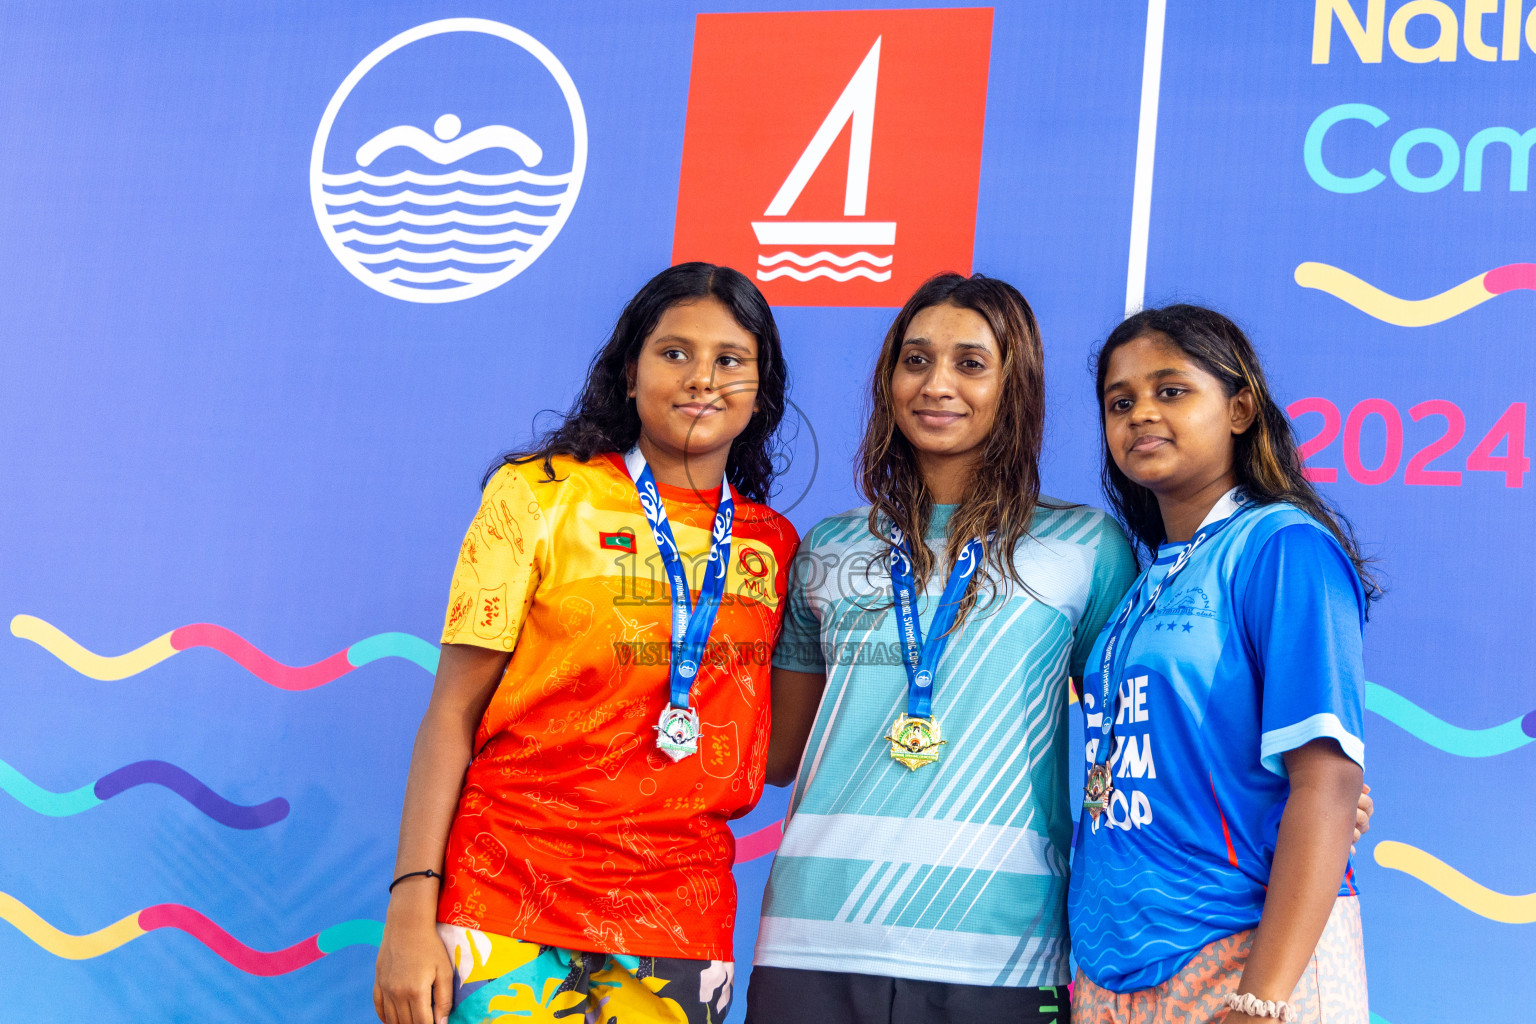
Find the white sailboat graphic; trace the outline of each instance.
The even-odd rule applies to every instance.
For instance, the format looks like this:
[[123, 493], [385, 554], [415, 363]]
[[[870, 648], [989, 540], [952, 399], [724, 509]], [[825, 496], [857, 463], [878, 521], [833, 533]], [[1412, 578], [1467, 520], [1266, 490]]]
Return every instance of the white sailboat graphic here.
[[[865, 216], [882, 37], [878, 37], [765, 210], [764, 220], [751, 222], [759, 244], [765, 247], [801, 246], [814, 247], [893, 247], [897, 225], [894, 221], [861, 220]], [[784, 276], [803, 282], [823, 276], [842, 283], [859, 277], [882, 283], [891, 277], [892, 254], [877, 255], [862, 248], [854, 252], [841, 254], [824, 250], [807, 253], [787, 250], [759, 253], [757, 279], [765, 282]], [[797, 221], [786, 218], [845, 126], [850, 126], [850, 145], [842, 220]]]

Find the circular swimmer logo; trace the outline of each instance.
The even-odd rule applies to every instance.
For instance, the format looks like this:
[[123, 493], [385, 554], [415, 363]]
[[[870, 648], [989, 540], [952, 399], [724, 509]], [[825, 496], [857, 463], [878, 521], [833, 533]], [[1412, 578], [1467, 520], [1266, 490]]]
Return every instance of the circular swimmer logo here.
[[401, 33], [368, 54], [343, 81], [328, 104], [315, 137], [310, 164], [310, 191], [315, 216], [329, 249], [354, 277], [387, 296], [417, 303], [453, 302], [486, 293], [519, 275], [549, 247], [569, 217], [580, 190], [587, 157], [587, 126], [581, 99], [567, 70], [547, 47], [520, 29], [486, 19], [456, 18], [429, 22]]

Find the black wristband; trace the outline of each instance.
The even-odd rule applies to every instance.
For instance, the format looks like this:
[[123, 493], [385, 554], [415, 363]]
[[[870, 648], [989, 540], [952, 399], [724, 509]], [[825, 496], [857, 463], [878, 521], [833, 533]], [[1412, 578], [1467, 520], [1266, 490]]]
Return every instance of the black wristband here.
[[442, 874], [432, 869], [426, 869], [418, 871], [408, 872], [398, 877], [391, 882], [388, 888], [388, 892], [392, 894], [394, 888], [404, 880], [417, 876], [443, 878]]

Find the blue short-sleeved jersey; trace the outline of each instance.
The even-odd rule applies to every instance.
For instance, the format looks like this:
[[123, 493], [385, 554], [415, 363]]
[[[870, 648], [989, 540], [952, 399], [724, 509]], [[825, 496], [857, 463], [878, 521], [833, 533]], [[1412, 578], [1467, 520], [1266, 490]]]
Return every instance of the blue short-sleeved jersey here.
[[[1115, 789], [1111, 805], [1095, 827], [1085, 813], [1076, 840], [1069, 892], [1069, 919], [1074, 957], [1090, 979], [1111, 991], [1127, 992], [1159, 985], [1188, 963], [1203, 945], [1259, 923], [1281, 815], [1290, 789], [1281, 755], [1320, 737], [1334, 738], [1348, 757], [1364, 766], [1362, 633], [1366, 596], [1349, 558], [1327, 528], [1289, 504], [1237, 508], [1229, 494], [1206, 521], [1236, 516], [1198, 549], [1138, 629], [1121, 662], [1111, 767]], [[1087, 761], [1097, 754], [1101, 658], [1108, 626], [1088, 659], [1083, 706], [1088, 724]], [[1170, 569], [1185, 544], [1166, 544], [1126, 600], [1149, 593]], [[1344, 878], [1340, 894], [1353, 893], [1352, 870]]]

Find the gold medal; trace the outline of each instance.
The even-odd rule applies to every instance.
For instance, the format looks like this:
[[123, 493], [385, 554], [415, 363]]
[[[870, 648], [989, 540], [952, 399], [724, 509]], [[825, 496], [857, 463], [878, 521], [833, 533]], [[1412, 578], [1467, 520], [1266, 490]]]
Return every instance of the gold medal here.
[[948, 743], [942, 738], [939, 724], [934, 717], [911, 717], [903, 712], [891, 727], [890, 733], [882, 738], [890, 741], [890, 757], [913, 771], [922, 766], [936, 762], [939, 758], [938, 746]]
[[1100, 814], [1106, 811], [1114, 791], [1110, 770], [1107, 764], [1095, 763], [1088, 771], [1086, 779], [1084, 806], [1096, 823]]

